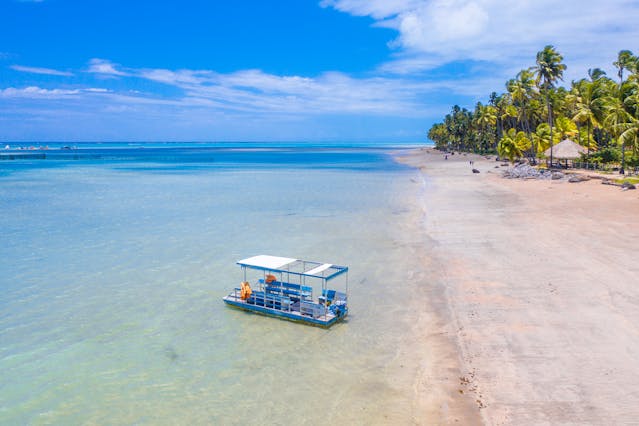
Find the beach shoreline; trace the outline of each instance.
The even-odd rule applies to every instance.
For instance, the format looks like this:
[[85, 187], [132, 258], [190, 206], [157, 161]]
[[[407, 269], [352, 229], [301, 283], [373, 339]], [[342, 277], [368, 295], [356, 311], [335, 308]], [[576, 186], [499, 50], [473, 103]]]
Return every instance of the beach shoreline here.
[[[428, 295], [435, 297], [429, 307], [437, 321], [427, 326], [426, 342], [436, 335], [441, 337], [436, 352], [447, 356], [433, 356], [430, 374], [442, 368], [447, 371], [434, 384], [446, 389], [447, 397], [440, 398], [442, 407], [450, 405], [469, 422], [477, 421], [486, 424], [611, 424], [627, 424], [636, 420], [639, 410], [635, 403], [639, 394], [639, 366], [635, 361], [639, 356], [639, 292], [633, 285], [639, 270], [633, 250], [639, 234], [632, 215], [639, 207], [639, 192], [602, 185], [598, 180], [576, 183], [562, 181], [502, 179], [500, 162], [475, 155], [453, 155], [446, 160], [441, 152], [426, 147], [398, 155], [398, 161], [419, 169], [425, 181], [423, 230], [424, 234], [424, 282], [432, 285]], [[441, 409], [441, 423], [452, 423], [455, 418]]]

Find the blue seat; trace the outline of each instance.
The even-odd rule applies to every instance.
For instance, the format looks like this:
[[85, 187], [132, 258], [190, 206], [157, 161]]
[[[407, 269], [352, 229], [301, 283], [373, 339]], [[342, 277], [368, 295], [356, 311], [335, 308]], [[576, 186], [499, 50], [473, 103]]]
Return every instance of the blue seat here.
[[[294, 298], [308, 298], [312, 297], [312, 287], [303, 286], [296, 284], [289, 283], [277, 281], [274, 281], [265, 285], [265, 290], [270, 294], [279, 294], [286, 295], [290, 296]], [[259, 283], [264, 284], [264, 280], [260, 278]]]
[[258, 306], [264, 306], [273, 308], [278, 309], [289, 309], [291, 304], [291, 299], [288, 297], [275, 294], [271, 294], [260, 291], [254, 291], [251, 295], [247, 300], [247, 303], [254, 304]]
[[326, 313], [326, 309], [324, 305], [316, 303], [305, 301], [300, 301], [300, 313], [303, 315], [307, 315], [316, 318], [325, 314]]

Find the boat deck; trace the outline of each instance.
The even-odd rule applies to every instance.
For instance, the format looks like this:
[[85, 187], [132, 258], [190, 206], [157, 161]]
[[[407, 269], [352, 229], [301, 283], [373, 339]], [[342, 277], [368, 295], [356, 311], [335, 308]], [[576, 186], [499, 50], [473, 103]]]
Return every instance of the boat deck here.
[[266, 299], [260, 296], [260, 292], [255, 292], [257, 297], [251, 297], [246, 300], [242, 300], [239, 293], [234, 292], [223, 298], [224, 302], [233, 307], [243, 310], [303, 323], [324, 327], [330, 326], [346, 315], [337, 316], [330, 310], [326, 309], [318, 310], [321, 305], [304, 301], [288, 302], [285, 300], [280, 300], [267, 295]]

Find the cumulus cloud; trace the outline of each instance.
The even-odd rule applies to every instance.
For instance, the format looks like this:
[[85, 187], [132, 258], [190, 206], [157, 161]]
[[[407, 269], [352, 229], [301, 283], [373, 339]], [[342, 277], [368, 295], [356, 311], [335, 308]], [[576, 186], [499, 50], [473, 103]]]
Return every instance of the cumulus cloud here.
[[16, 71], [30, 73], [47, 75], [64, 76], [71, 76], [75, 75], [72, 72], [55, 70], [55, 69], [46, 68], [38, 67], [33, 67], [17, 65], [11, 65], [10, 68]]
[[632, 48], [632, 43], [639, 38], [639, 26], [635, 25], [639, 13], [639, 3], [626, 0], [612, 0], [605, 2], [597, 0], [573, 0], [558, 2], [553, 0], [519, 1], [489, 0], [324, 0], [319, 4], [357, 16], [369, 16], [376, 20], [378, 25], [394, 29], [399, 33], [390, 45], [396, 49], [396, 59], [382, 66], [381, 70], [388, 72], [407, 73], [430, 69], [455, 61], [465, 60], [486, 61], [508, 67], [519, 68], [529, 65], [534, 61], [534, 54], [547, 44], [553, 44], [583, 73], [587, 67], [606, 65], [619, 49]]

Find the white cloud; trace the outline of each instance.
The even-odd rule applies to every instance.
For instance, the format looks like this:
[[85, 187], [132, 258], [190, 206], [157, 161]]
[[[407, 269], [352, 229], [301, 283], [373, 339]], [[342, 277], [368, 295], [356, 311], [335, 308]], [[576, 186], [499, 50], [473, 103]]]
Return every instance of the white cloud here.
[[369, 16], [375, 19], [378, 25], [395, 29], [399, 36], [390, 44], [397, 49], [395, 60], [380, 67], [385, 72], [409, 73], [431, 69], [455, 61], [473, 60], [492, 62], [497, 70], [505, 66], [520, 69], [534, 64], [534, 54], [548, 44], [554, 44], [581, 76], [590, 67], [606, 67], [619, 49], [632, 48], [639, 35], [639, 28], [636, 24], [639, 13], [639, 2], [624, 0], [611, 0], [604, 2], [597, 0], [574, 0], [559, 2], [552, 0], [508, 0], [324, 0], [320, 4], [357, 16]]
[[[329, 123], [328, 117], [338, 117], [341, 123], [352, 121], [352, 134], [365, 135], [372, 130], [357, 126], [365, 120], [374, 124], [388, 120], [410, 121], [419, 128], [425, 117], [437, 115], [442, 112], [423, 102], [432, 92], [464, 89], [454, 82], [432, 82], [393, 77], [378, 77], [356, 78], [340, 72], [327, 72], [312, 77], [292, 75], [276, 75], [253, 69], [221, 74], [210, 70], [179, 70], [114, 67], [110, 61], [100, 60], [99, 67], [105, 64], [118, 73], [120, 78], [139, 83], [146, 89], [142, 92], [125, 89], [115, 91], [100, 87], [78, 88], [44, 88], [33, 86], [22, 88], [10, 87], [0, 91], [0, 110], [23, 121], [47, 117], [44, 111], [58, 111], [54, 115], [69, 120], [92, 122], [126, 123], [145, 122], [146, 129], [153, 132], [160, 128], [182, 129], [187, 122], [193, 128], [182, 130], [188, 134], [209, 135], [221, 126], [229, 129], [222, 132], [227, 139], [237, 128], [237, 138], [245, 137], [256, 138], [262, 137], [271, 138], [286, 134], [288, 138], [304, 137], [312, 128], [317, 136], [332, 124], [317, 125], [312, 123]], [[144, 81], [167, 85], [171, 90], [164, 90], [161, 86], [144, 83]], [[262, 133], [260, 128], [270, 128], [271, 135]], [[384, 138], [383, 134], [376, 132], [372, 139]], [[331, 134], [331, 138], [340, 138], [338, 131]], [[252, 123], [250, 133], [246, 123]], [[419, 134], [418, 130], [411, 130], [412, 134]], [[274, 123], [283, 123], [281, 128]]]
[[17, 65], [11, 65], [10, 68], [17, 71], [22, 72], [38, 74], [50, 75], [61, 76], [71, 76], [75, 75], [71, 72], [63, 71], [47, 68], [37, 67], [33, 67]]
[[397, 15], [400, 11], [409, 10], [419, 7], [423, 1], [419, 0], [340, 0], [322, 0], [319, 4], [323, 7], [333, 7], [339, 10], [358, 16], [365, 16], [369, 15], [378, 20], [386, 19], [392, 16]]
[[46, 98], [50, 99], [57, 98], [61, 98], [79, 94], [81, 91], [77, 89], [70, 90], [64, 89], [46, 89], [35, 86], [30, 86], [28, 87], [19, 89], [19, 88], [10, 87], [5, 89], [0, 89], [0, 98]]
[[223, 103], [227, 108], [266, 113], [284, 113], [300, 115], [314, 115], [330, 113], [365, 114], [396, 116], [418, 116], [424, 114], [428, 107], [423, 101], [423, 97], [435, 90], [441, 89], [447, 83], [380, 77], [354, 78], [344, 73], [332, 72], [323, 73], [315, 77], [279, 76], [256, 70], [245, 70], [227, 74], [215, 74], [196, 85], [178, 83], [191, 98], [208, 99]]
[[89, 65], [88, 72], [93, 73], [99, 74], [105, 76], [126, 76], [127, 73], [116, 69], [116, 65], [109, 61], [103, 59], [95, 58], [90, 60]]
[[99, 94], [110, 93], [108, 89], [98, 88], [72, 89], [63, 89], [59, 88], [51, 89], [42, 88], [37, 86], [27, 86], [29, 87], [21, 88], [9, 87], [4, 89], [0, 89], [0, 98], [6, 98], [4, 99], [15, 98], [42, 99], [68, 99], [83, 94]]
[[[126, 76], [149, 80], [177, 88], [183, 92], [183, 96], [170, 100], [186, 107], [205, 107], [220, 110], [251, 112], [263, 114], [275, 114], [282, 113], [298, 115], [313, 115], [331, 112], [340, 113], [360, 113], [400, 115], [416, 115], [422, 113], [425, 107], [419, 98], [430, 91], [440, 87], [441, 83], [414, 81], [378, 77], [354, 78], [343, 73], [333, 72], [324, 73], [315, 77], [291, 76], [280, 76], [253, 69], [223, 74], [208, 70], [194, 70], [142, 69], [126, 68]], [[132, 103], [163, 102], [168, 101], [155, 95], [137, 93], [134, 97], [129, 94], [119, 94], [119, 101]], [[110, 66], [111, 62], [102, 60], [100, 66], [107, 64], [117, 72], [121, 72]]]

